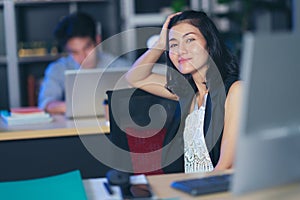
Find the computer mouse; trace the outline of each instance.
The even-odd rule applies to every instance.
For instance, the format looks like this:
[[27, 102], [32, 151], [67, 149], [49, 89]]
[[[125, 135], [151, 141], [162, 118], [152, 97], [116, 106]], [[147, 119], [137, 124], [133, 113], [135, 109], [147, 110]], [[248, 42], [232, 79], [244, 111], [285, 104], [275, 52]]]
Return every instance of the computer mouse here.
[[106, 173], [106, 177], [107, 179], [109, 184], [112, 185], [117, 185], [123, 187], [128, 186], [130, 183], [130, 174], [128, 173], [116, 170], [110, 170]]

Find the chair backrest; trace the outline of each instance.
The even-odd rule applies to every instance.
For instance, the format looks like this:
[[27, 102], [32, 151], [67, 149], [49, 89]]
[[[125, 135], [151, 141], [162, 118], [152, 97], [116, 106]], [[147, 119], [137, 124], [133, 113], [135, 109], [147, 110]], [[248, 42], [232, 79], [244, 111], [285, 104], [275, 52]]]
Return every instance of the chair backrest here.
[[[128, 156], [120, 158], [118, 155], [113, 155], [112, 157], [119, 160], [122, 165], [131, 167], [131, 169], [122, 169], [122, 166], [118, 166], [118, 168], [125, 171], [132, 170], [133, 173], [137, 174], [141, 173], [146, 174], [158, 174], [183, 171], [183, 162], [182, 155], [183, 151], [182, 138], [182, 133], [177, 133], [179, 129], [181, 119], [180, 104], [176, 101], [163, 98], [135, 88], [131, 88], [125, 89], [111, 91], [107, 91], [109, 108], [110, 130], [110, 139], [116, 146], [128, 152]], [[182, 152], [180, 156], [175, 161], [165, 164], [169, 153], [171, 153], [170, 149], [174, 149], [178, 152]], [[177, 138], [179, 142], [174, 142], [174, 138]], [[167, 144], [168, 148], [162, 150]]]

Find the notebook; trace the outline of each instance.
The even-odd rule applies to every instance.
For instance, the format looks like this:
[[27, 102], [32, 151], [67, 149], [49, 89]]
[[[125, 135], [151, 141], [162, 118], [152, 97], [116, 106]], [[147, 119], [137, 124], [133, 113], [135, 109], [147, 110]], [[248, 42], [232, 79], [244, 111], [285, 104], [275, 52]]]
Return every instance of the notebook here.
[[87, 117], [98, 117], [104, 116], [104, 108], [103, 101], [107, 99], [106, 92], [108, 90], [128, 88], [129, 86], [126, 80], [124, 75], [128, 70], [128, 68], [118, 68], [114, 69], [107, 70], [101, 69], [95, 69], [67, 70], [65, 73], [65, 89], [66, 113], [66, 117], [70, 118]]
[[176, 189], [187, 193], [193, 196], [203, 195], [208, 194], [228, 191], [230, 188], [230, 183], [232, 176], [231, 174], [226, 174], [222, 175], [219, 175], [202, 178], [191, 179], [178, 181], [174, 181], [170, 186]]

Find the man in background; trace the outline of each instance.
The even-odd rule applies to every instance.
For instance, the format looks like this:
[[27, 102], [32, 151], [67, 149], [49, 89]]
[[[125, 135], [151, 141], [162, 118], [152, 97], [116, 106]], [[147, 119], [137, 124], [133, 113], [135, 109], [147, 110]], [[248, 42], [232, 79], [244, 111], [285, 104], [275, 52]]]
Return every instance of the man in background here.
[[51, 114], [62, 114], [66, 112], [66, 107], [64, 99], [65, 93], [65, 78], [64, 74], [66, 70], [99, 68], [114, 67], [118, 67], [131, 66], [131, 63], [124, 59], [120, 58], [116, 60], [114, 56], [94, 48], [101, 42], [100, 35], [97, 35], [96, 30], [96, 23], [90, 16], [84, 13], [73, 13], [63, 18], [58, 24], [54, 31], [54, 35], [58, 41], [60, 46], [65, 49], [68, 55], [50, 63], [46, 70], [44, 80], [42, 84], [38, 99], [38, 106]]

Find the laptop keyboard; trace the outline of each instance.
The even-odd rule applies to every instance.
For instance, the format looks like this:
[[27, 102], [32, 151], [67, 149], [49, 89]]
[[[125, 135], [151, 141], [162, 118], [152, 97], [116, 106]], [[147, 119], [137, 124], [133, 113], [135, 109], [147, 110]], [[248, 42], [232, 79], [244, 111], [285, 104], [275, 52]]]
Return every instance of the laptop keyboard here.
[[171, 187], [180, 190], [189, 194], [195, 196], [213, 193], [229, 191], [230, 183], [232, 175], [230, 174], [224, 174], [226, 175], [221, 175], [213, 176], [202, 178], [184, 180], [180, 181], [176, 181], [171, 184]]

